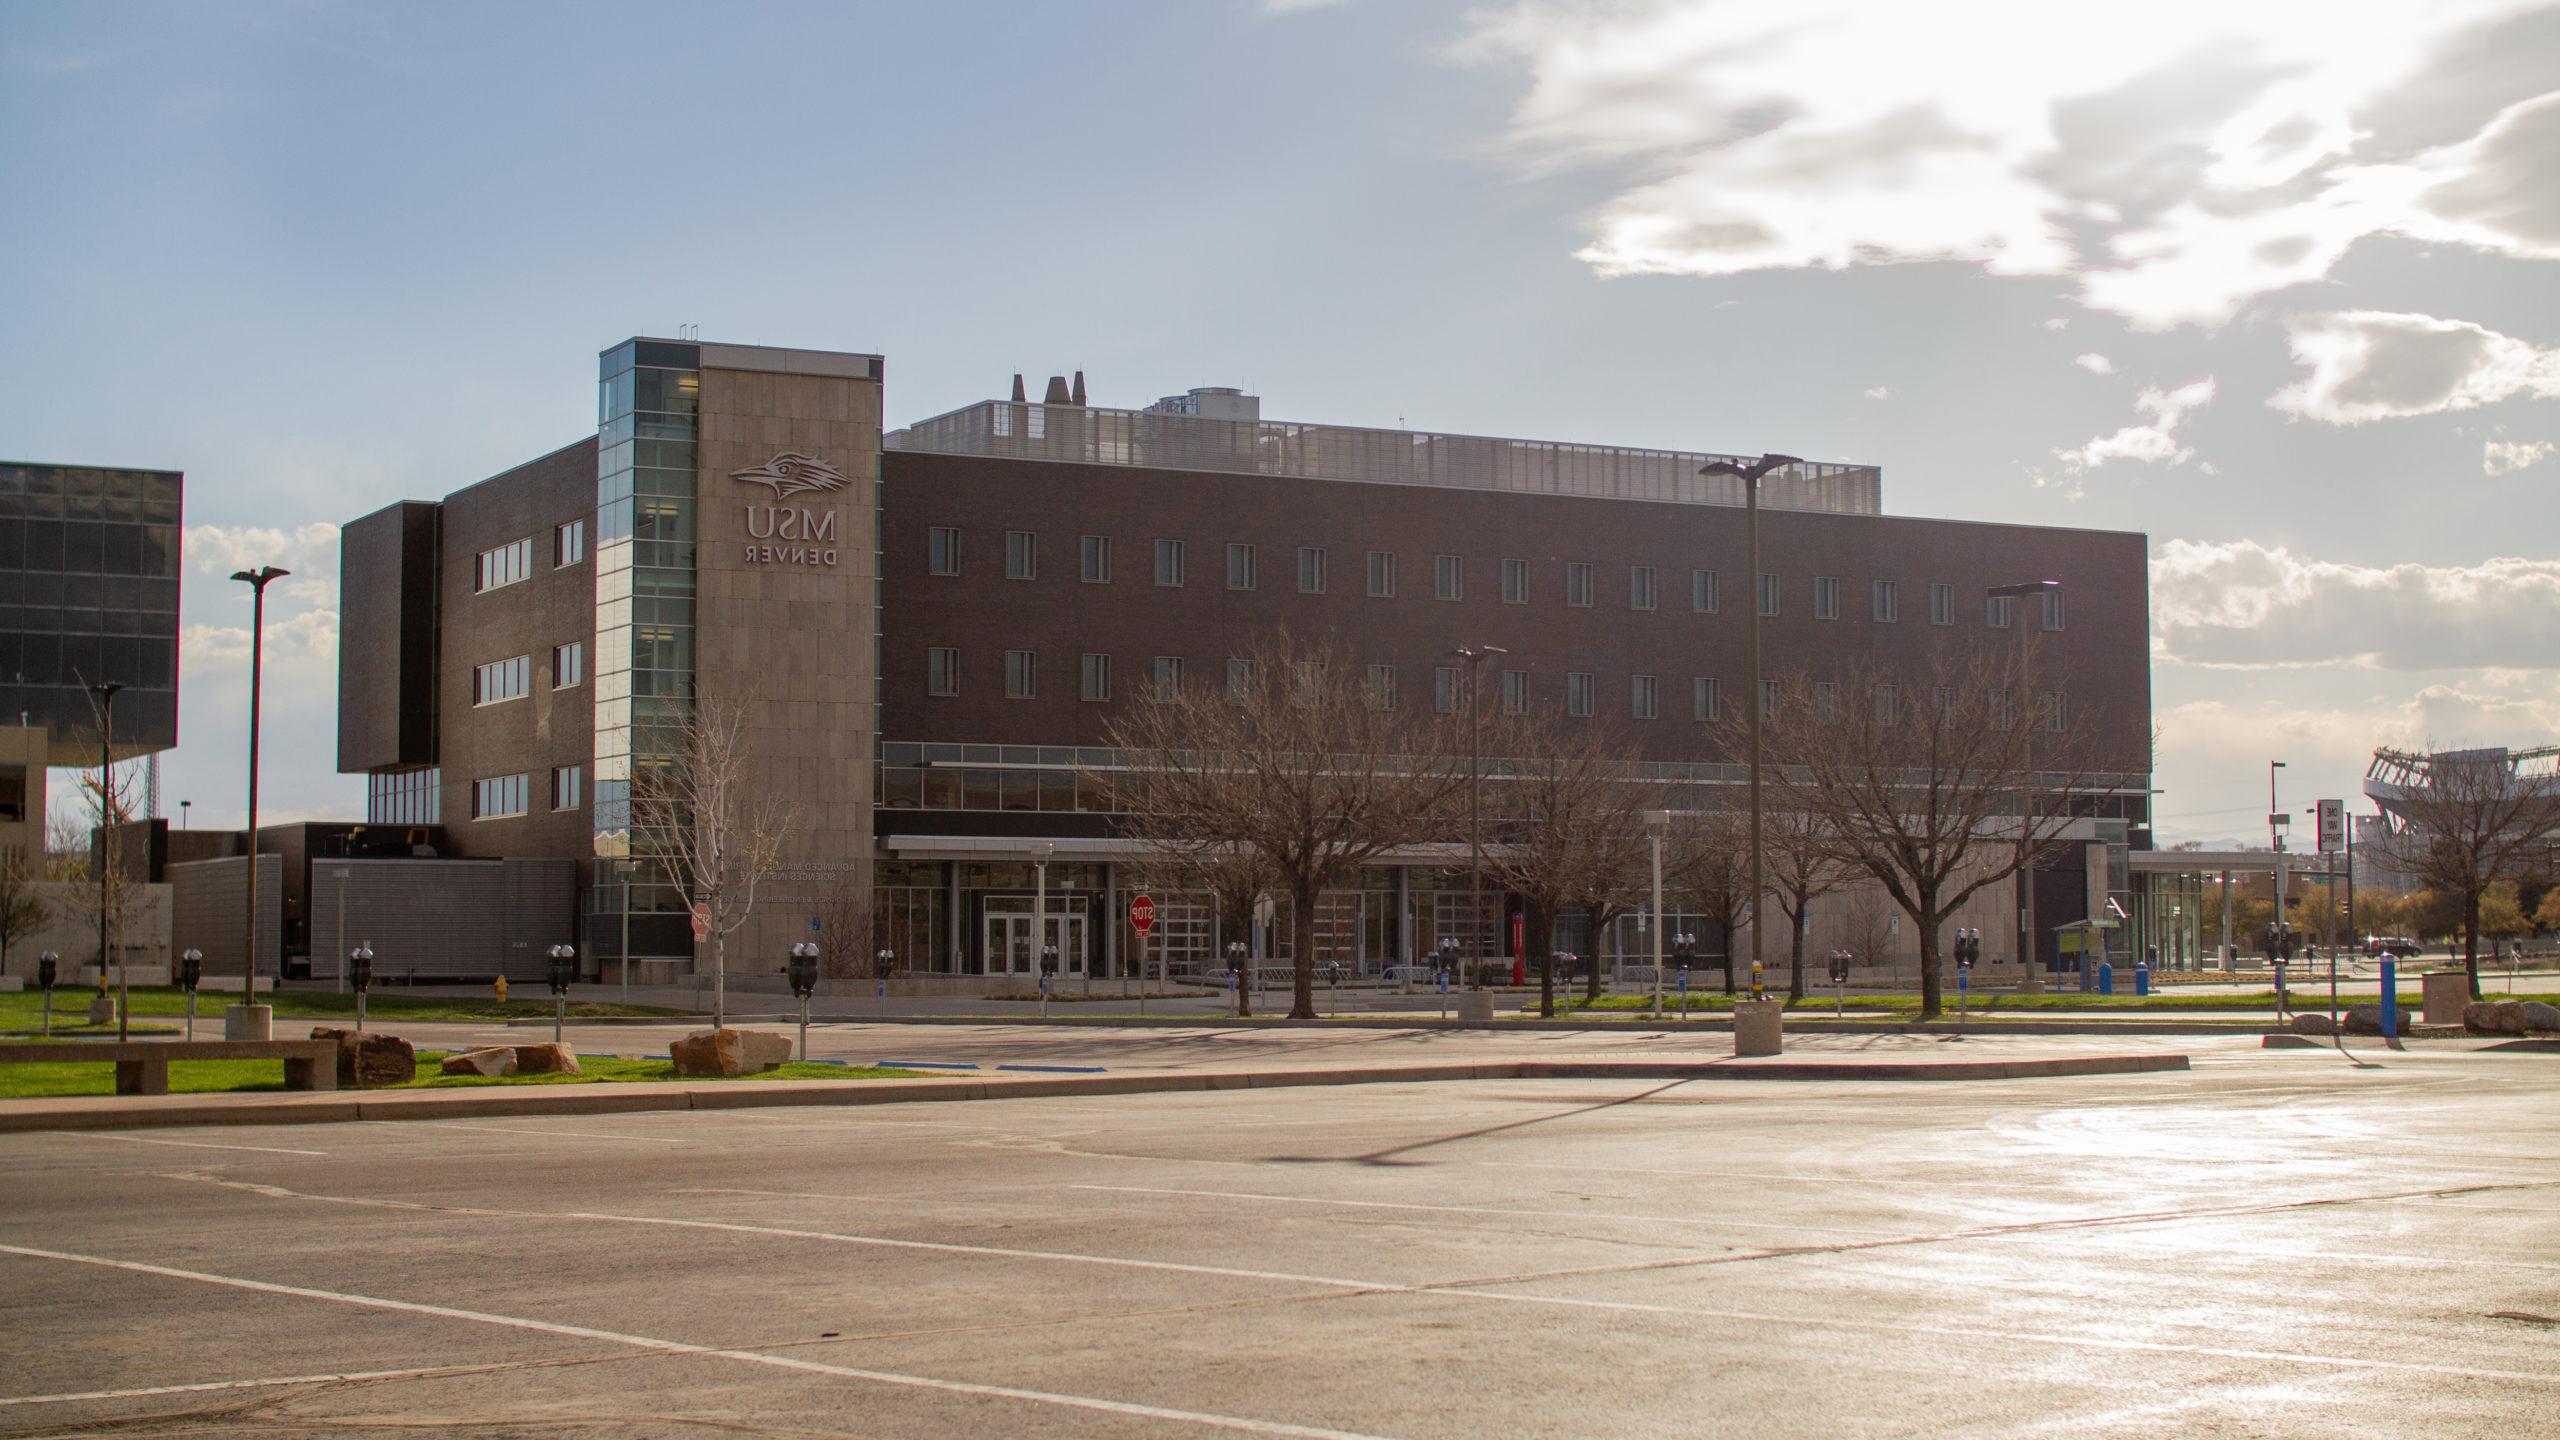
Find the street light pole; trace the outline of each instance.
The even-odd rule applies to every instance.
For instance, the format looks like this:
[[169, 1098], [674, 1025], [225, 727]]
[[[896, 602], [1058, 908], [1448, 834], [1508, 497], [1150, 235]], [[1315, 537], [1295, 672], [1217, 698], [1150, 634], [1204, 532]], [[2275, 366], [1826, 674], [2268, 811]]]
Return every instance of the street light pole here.
[[262, 1010], [255, 1002], [255, 969], [258, 906], [257, 825], [262, 664], [263, 597], [267, 585], [291, 572], [272, 565], [237, 572], [230, 578], [250, 584], [253, 594], [252, 657], [247, 779], [246, 902], [242, 1003], [226, 1013], [226, 1039], [263, 1041], [270, 1038], [271, 1012]]
[[[1769, 452], [1745, 466], [1718, 460], [1700, 468], [1700, 475], [1731, 475], [1743, 479], [1746, 496], [1746, 522], [1749, 556], [1749, 614], [1747, 632], [1748, 687], [1746, 697], [1749, 829], [1751, 958], [1756, 971], [1762, 957], [1762, 930], [1757, 909], [1764, 890], [1763, 798], [1762, 793], [1762, 655], [1760, 589], [1760, 486], [1767, 473], [1802, 462], [1798, 457]], [[1730, 936], [1726, 937], [1727, 953], [1730, 957]]]
[[[1466, 677], [1470, 736], [1469, 763], [1469, 823], [1471, 894], [1471, 924], [1482, 925], [1482, 859], [1479, 810], [1481, 729], [1480, 666], [1488, 658], [1509, 653], [1505, 648], [1493, 646], [1463, 646], [1450, 653], [1467, 661]], [[1481, 988], [1482, 963], [1481, 959], [1467, 989]]]
[[1663, 934], [1666, 922], [1662, 889], [1662, 847], [1670, 821], [1668, 809], [1646, 812], [1645, 822], [1649, 835], [1651, 855], [1652, 912], [1650, 934], [1653, 986], [1653, 1012], [1658, 1019], [1662, 992], [1662, 975], [1664, 955]]
[[2288, 767], [2286, 762], [2270, 760], [2269, 765], [2269, 822], [2272, 858], [2272, 912], [2276, 935], [2280, 943], [2289, 930], [2286, 909], [2288, 883], [2285, 861], [2285, 842], [2283, 832], [2283, 814], [2278, 803], [2277, 771]]
[[[104, 681], [87, 686], [97, 703], [101, 719], [101, 755], [99, 781], [99, 822], [96, 839], [99, 918], [100, 988], [103, 995], [107, 967], [114, 963], [110, 939], [110, 874], [114, 861], [108, 850], [110, 842], [109, 826], [116, 812], [112, 782], [112, 710], [114, 698], [123, 687], [122, 682]], [[120, 1043], [128, 1039], [129, 990], [122, 967], [118, 966], [117, 1028]]]
[[[2033, 729], [2026, 730], [2024, 750], [2028, 760], [2020, 804], [2018, 849], [2020, 955], [2022, 963], [2020, 993], [2040, 993], [2043, 987], [2035, 912], [2035, 855], [2031, 838], [2034, 802]], [[1990, 598], [2010, 600], [2012, 625], [2020, 629], [2020, 699], [2018, 724], [2036, 724], [2032, 685], [2034, 633], [2022, 622], [2018, 598], [2059, 593], [2060, 581], [2046, 580], [1993, 587], [1986, 592]], [[2034, 628], [2041, 629], [2043, 600], [2033, 621]], [[2085, 937], [2081, 964], [2085, 964]]]

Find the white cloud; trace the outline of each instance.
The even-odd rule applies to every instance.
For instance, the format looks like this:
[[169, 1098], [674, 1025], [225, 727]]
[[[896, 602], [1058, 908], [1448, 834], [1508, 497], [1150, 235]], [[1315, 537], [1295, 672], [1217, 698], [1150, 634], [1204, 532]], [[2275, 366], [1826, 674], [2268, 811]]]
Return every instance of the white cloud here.
[[2055, 316], [2047, 318], [2042, 324], [2047, 331], [2058, 332], [2066, 330], [2070, 323], [2070, 318], [2066, 316]]
[[[2192, 412], [2212, 402], [2217, 390], [2216, 378], [2209, 376], [2169, 391], [2147, 386], [2136, 396], [2135, 409], [2150, 417], [2148, 422], [2125, 426], [2094, 438], [2079, 447], [2051, 451], [2060, 469], [2056, 475], [2037, 474], [2037, 485], [2060, 485], [2077, 497], [2086, 472], [2108, 464], [2123, 461], [2163, 465], [2183, 465], [2196, 461], [2194, 448], [2179, 441], [2175, 433]], [[2212, 474], [2210, 464], [2199, 467]]]
[[2265, 668], [2342, 665], [2396, 671], [2496, 668], [2537, 671], [2560, 668], [2560, 560], [2497, 558], [2466, 566], [2399, 565], [2375, 567], [2320, 561], [2248, 540], [2218, 544], [2170, 540], [2151, 565], [2155, 659], [2190, 665]]
[[2375, 420], [2471, 409], [2517, 395], [2560, 397], [2560, 351], [2545, 350], [2472, 323], [2404, 313], [2355, 311], [2297, 316], [2289, 324], [2291, 352], [2308, 373], [2268, 398], [2269, 407], [2302, 418], [2348, 427]]
[[2260, 294], [2326, 278], [2356, 239], [2388, 233], [2519, 257], [2560, 258], [2560, 190], [2546, 181], [2560, 142], [2560, 90], [2528, 70], [2492, 73], [2475, 58], [2522, 46], [2538, 0], [2335, 6], [2323, 0], [2175, 0], [2106, 9], [2006, 0], [1884, 7], [1858, 0], [1647, 0], [1599, 6], [1564, 0], [1518, 0], [1476, 18], [1462, 54], [1524, 64], [1528, 82], [1507, 134], [1529, 167], [1599, 169], [1624, 177], [1593, 214], [1581, 258], [1605, 275], [1709, 275], [1921, 261], [1964, 261], [1996, 275], [2075, 277], [2083, 303], [2150, 329], [2223, 322]]
[[1895, 393], [1891, 387], [1883, 385], [1866, 388], [1862, 393], [1864, 398], [1872, 400], [1883, 400], [1891, 398]]
[[2504, 442], [2492, 440], [2484, 443], [2483, 469], [2486, 475], [2495, 477], [2527, 468], [2550, 456], [2560, 447], [2551, 442]]
[[2076, 357], [2073, 364], [2096, 375], [2108, 375], [2114, 373], [2114, 365], [2105, 355], [2094, 352], [2087, 352]]

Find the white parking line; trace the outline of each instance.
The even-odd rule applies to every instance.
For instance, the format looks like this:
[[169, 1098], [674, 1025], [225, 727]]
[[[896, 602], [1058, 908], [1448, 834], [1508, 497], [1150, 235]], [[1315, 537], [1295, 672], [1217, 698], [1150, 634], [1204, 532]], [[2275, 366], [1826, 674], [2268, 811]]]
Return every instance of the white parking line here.
[[1823, 1225], [1742, 1220], [1712, 1215], [1671, 1216], [1583, 1210], [1542, 1210], [1336, 1199], [1243, 1192], [1088, 1184], [1073, 1184], [1065, 1188], [1097, 1192], [1263, 1201], [1293, 1204], [1533, 1218], [1566, 1218], [1623, 1221], [1656, 1224], [1767, 1229], [1799, 1234], [1887, 1234], [1891, 1232]]
[[428, 1304], [274, 1283], [85, 1254], [0, 1244], [0, 1253], [100, 1267], [269, 1294], [476, 1323], [613, 1344], [658, 1353], [720, 1359], [889, 1385], [1193, 1424], [1254, 1434], [1316, 1440], [1380, 1440], [1360, 1433], [1168, 1408], [1122, 1401], [855, 1368], [750, 1350], [714, 1348], [659, 1338]]
[[98, 1391], [0, 1397], [0, 1407], [42, 1404], [73, 1403], [301, 1385], [357, 1382], [465, 1374], [498, 1367], [427, 1367], [410, 1369], [338, 1373], [169, 1385]]
[[415, 1121], [379, 1121], [378, 1124], [396, 1124], [404, 1127], [417, 1126], [519, 1136], [577, 1138], [682, 1145], [692, 1142], [682, 1138], [652, 1137], [569, 1130], [482, 1126], [453, 1122]]
[[46, 1133], [83, 1138], [180, 1147], [238, 1151], [325, 1158], [330, 1153], [315, 1150], [185, 1141], [93, 1131], [45, 1132]]

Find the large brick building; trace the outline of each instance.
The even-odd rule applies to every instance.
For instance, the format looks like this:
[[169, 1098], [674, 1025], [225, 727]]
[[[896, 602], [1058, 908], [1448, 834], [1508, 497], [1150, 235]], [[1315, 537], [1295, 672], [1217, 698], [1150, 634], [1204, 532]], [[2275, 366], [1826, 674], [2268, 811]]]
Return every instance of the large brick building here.
[[[2080, 851], [2038, 878], [2040, 929], [2092, 914], [2122, 882], [2124, 848], [2143, 845], [2149, 754], [2146, 539], [2141, 535], [1886, 516], [1873, 466], [1799, 464], [1765, 482], [1762, 578], [1750, 582], [1740, 482], [1696, 473], [1714, 455], [1265, 421], [1253, 396], [1205, 389], [1134, 411], [1087, 405], [1081, 376], [883, 433], [879, 357], [636, 339], [604, 352], [600, 433], [432, 503], [404, 502], [347, 526], [340, 769], [370, 775], [372, 821], [440, 824], [458, 854], [578, 856], [587, 955], [689, 963], [680, 896], [629, 853], [624, 821], [631, 750], [670, 696], [720, 694], [752, 706], [761, 763], [802, 800], [806, 825], [745, 949], [774, 956], [850, 893], [869, 899], [872, 935], [827, 937], [832, 948], [892, 948], [904, 969], [964, 974], [1029, 968], [1034, 893], [1071, 971], [1125, 975], [1124, 870], [1137, 851], [1090, 780], [1113, 708], [1170, 679], [1216, 684], [1250, 637], [1278, 628], [1331, 638], [1415, 707], [1456, 704], [1453, 646], [1503, 646], [1485, 702], [1556, 708], [1624, 728], [1648, 759], [1702, 792], [1740, 780], [1728, 719], [1743, 701], [1745, 633], [1757, 590], [1771, 675], [1868, 660], [1924, 677], [2010, 624], [2036, 628], [2072, 724], [2091, 728], [2114, 777], [2074, 834]], [[1412, 856], [1325, 903], [1318, 955], [1367, 967], [1503, 932], [1438, 856]], [[1205, 903], [1157, 894], [1174, 961], [1212, 956], [1223, 941]], [[2067, 586], [2041, 613], [2011, 615], [1987, 585], [2052, 576]], [[1977, 922], [1994, 938], [2012, 932], [2005, 900], [1986, 900]]]

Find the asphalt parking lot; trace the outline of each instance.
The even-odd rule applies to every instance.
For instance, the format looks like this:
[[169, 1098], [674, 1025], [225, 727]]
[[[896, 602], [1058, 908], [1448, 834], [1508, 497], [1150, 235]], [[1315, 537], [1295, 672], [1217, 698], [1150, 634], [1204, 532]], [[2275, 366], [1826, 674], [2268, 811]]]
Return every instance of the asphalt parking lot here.
[[2547, 1435], [2560, 1400], [2560, 1064], [2552, 1056], [2466, 1052], [2369, 1057], [2364, 1069], [2323, 1051], [2213, 1052], [2188, 1073], [2022, 1083], [1480, 1082], [876, 1107], [0, 1136], [0, 1434], [834, 1436], [2143, 1435]]

